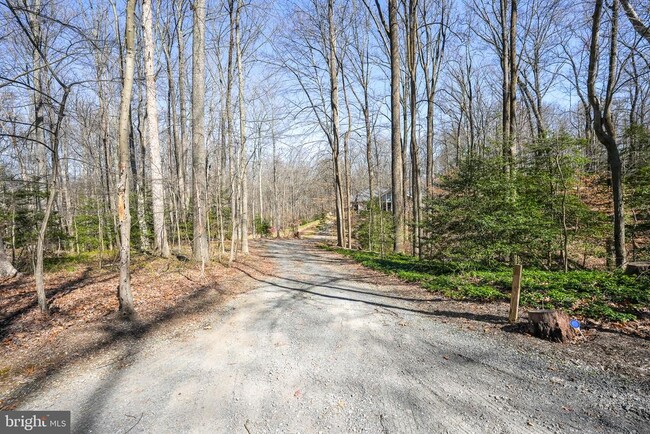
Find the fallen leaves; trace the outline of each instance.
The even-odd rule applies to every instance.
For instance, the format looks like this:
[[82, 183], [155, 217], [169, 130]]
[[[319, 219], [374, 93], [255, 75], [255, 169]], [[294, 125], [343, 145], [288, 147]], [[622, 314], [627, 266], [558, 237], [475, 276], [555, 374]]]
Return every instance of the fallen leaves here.
[[[15, 279], [1, 281], [0, 286], [0, 359], [7, 364], [0, 367], [0, 408], [9, 408], [16, 397], [11, 395], [25, 382], [38, 378], [88, 352], [97, 350], [110, 340], [114, 316], [118, 309], [116, 290], [118, 283], [118, 271], [116, 267], [97, 269], [95, 263], [87, 263], [70, 270], [46, 273], [46, 292], [52, 314], [46, 318], [38, 312], [33, 277], [24, 275]], [[247, 290], [249, 286], [242, 283], [246, 277], [238, 267], [228, 267], [215, 261], [202, 272], [199, 265], [189, 262], [144, 256], [134, 256], [132, 263], [132, 286], [138, 320], [146, 325], [176, 317], [185, 317], [221, 301], [227, 297]], [[254, 263], [264, 271], [270, 271], [268, 263], [258, 256], [254, 247], [249, 258], [243, 259], [244, 263]], [[211, 324], [204, 323], [198, 326], [209, 331]]]

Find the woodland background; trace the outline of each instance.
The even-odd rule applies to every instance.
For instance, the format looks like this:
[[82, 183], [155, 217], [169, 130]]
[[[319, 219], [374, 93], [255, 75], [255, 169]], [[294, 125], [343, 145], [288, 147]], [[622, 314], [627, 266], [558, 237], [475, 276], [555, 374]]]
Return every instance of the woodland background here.
[[529, 285], [532, 305], [553, 304], [622, 322], [643, 317], [648, 301], [648, 280], [606, 270], [649, 259], [650, 197], [650, 5], [647, 1], [481, 0], [306, 0], [302, 1], [182, 0], [2, 0], [0, 21], [0, 258], [4, 271], [34, 273], [41, 311], [48, 312], [43, 273], [61, 257], [120, 262], [120, 309], [133, 310], [128, 274], [131, 252], [192, 258], [202, 264], [248, 254], [248, 237], [293, 236], [303, 223], [319, 219], [325, 227], [333, 219], [338, 246], [367, 250], [358, 259], [427, 283], [431, 288], [462, 298], [499, 299], [507, 288], [504, 267], [518, 260], [537, 273]]

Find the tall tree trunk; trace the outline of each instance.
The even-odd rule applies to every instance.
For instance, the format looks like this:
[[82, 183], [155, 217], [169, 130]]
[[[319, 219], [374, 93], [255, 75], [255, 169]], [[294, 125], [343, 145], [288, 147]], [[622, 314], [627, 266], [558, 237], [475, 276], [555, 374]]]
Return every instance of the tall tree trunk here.
[[127, 0], [126, 11], [124, 73], [121, 97], [119, 120], [119, 137], [118, 141], [119, 155], [119, 179], [117, 189], [117, 208], [120, 233], [120, 270], [118, 294], [119, 308], [122, 313], [129, 316], [134, 313], [133, 299], [130, 282], [130, 225], [131, 221], [129, 207], [129, 198], [130, 182], [129, 178], [130, 168], [130, 149], [129, 145], [130, 125], [130, 109], [134, 77], [135, 61], [135, 6], [136, 0]]
[[409, 105], [410, 93], [408, 87], [408, 77], [406, 73], [400, 80], [402, 85], [402, 105], [401, 109], [402, 117], [402, 135], [401, 139], [402, 183], [402, 192], [404, 212], [404, 223], [403, 228], [404, 246], [405, 252], [408, 247], [409, 233], [410, 227], [405, 223], [408, 221], [410, 212], [412, 208], [409, 209], [409, 196], [413, 197], [409, 193], [409, 160], [410, 152], [408, 152], [410, 143], [409, 139], [410, 125], [408, 116], [409, 110]]
[[[260, 222], [264, 222], [264, 209], [263, 192], [262, 169], [262, 130], [261, 125], [258, 128], [258, 145], [257, 149], [258, 171], [258, 192]], [[260, 234], [260, 238], [261, 237], [266, 234]]]
[[273, 166], [272, 170], [273, 198], [273, 225], [276, 230], [275, 236], [278, 238], [280, 237], [280, 212], [277, 175], [277, 151], [275, 129], [275, 122], [272, 120], [271, 129], [272, 151], [272, 162]]
[[341, 174], [339, 156], [339, 111], [338, 78], [339, 66], [337, 52], [337, 45], [334, 18], [334, 0], [328, 0], [329, 45], [328, 62], [329, 69], [330, 91], [330, 100], [332, 129], [330, 143], [332, 154], [334, 176], [336, 207], [337, 245], [341, 247], [345, 247], [345, 229], [343, 203], [343, 196]]
[[426, 190], [429, 194], [433, 188], [434, 170], [434, 123], [435, 101], [441, 66], [445, 51], [447, 33], [448, 29], [447, 23], [448, 19], [449, 11], [446, 0], [440, 0], [440, 16], [437, 24], [438, 30], [434, 37], [432, 33], [432, 27], [435, 21], [431, 21], [428, 13], [431, 6], [426, 1], [422, 6], [422, 17], [423, 21], [422, 25], [425, 39], [424, 43], [420, 45], [420, 55], [426, 90], [427, 100], [426, 127], [426, 174], [425, 181]]
[[238, 248], [239, 236], [239, 194], [238, 169], [234, 137], [232, 97], [232, 91], [234, 82], [235, 54], [236, 0], [228, 0], [228, 7], [230, 22], [227, 69], [226, 74], [226, 89], [225, 102], [226, 132], [225, 136], [227, 140], [223, 145], [227, 148], [228, 160], [228, 176], [230, 183], [231, 227], [230, 250], [230, 262], [235, 261]]
[[[44, 314], [49, 314], [49, 309], [46, 297], [44, 285], [44, 276], [43, 271], [45, 238], [50, 217], [58, 191], [59, 164], [58, 151], [58, 137], [54, 137], [56, 142], [52, 146], [52, 175], [49, 187], [49, 192], [42, 221], [39, 228], [36, 251], [36, 263], [34, 272], [39, 310]], [[63, 118], [63, 111], [65, 107], [65, 101], [67, 98], [67, 90], [62, 101], [59, 116]], [[58, 122], [60, 126], [61, 118]]]
[[[177, 103], [176, 94], [176, 89], [171, 58], [172, 42], [171, 37], [167, 45], [163, 45], [163, 50], [165, 55], [168, 85], [167, 99], [168, 107], [168, 120], [170, 132], [170, 166], [173, 160], [174, 182], [171, 191], [175, 191], [172, 203], [177, 229], [179, 226], [180, 214], [185, 205], [185, 171], [183, 157], [183, 145], [179, 135], [179, 117], [176, 110]], [[177, 230], [177, 238], [181, 238]]]
[[[39, 189], [41, 185], [47, 185], [47, 171], [45, 133], [44, 125], [45, 119], [45, 96], [47, 83], [46, 82], [46, 68], [42, 54], [44, 50], [41, 24], [42, 4], [41, 0], [34, 0], [31, 6], [32, 13], [29, 14], [29, 24], [33, 40], [32, 55], [33, 62], [34, 116], [34, 124], [33, 135], [35, 147], [37, 177]], [[45, 201], [39, 198], [38, 205], [41, 210], [45, 205]]]
[[[113, 229], [112, 233], [115, 237], [109, 237], [109, 249], [113, 249], [114, 245], [114, 241], [119, 245], [119, 229], [115, 209], [115, 199], [112, 194], [111, 186], [112, 180], [110, 167], [112, 166], [111, 162], [114, 156], [110, 155], [109, 144], [109, 116], [107, 104], [104, 94], [102, 84], [99, 82], [99, 104], [101, 123], [101, 129], [102, 155], [100, 159], [102, 163], [103, 182], [105, 185], [105, 193], [109, 200], [103, 200], [103, 219], [106, 215], [110, 215], [113, 221]], [[98, 74], [98, 81], [101, 80], [101, 74]]]
[[[351, 62], [351, 69], [362, 91], [360, 96], [352, 85], [350, 88], [360, 107], [363, 117], [365, 133], [365, 154], [368, 182], [368, 200], [365, 207], [368, 213], [368, 250], [373, 251], [374, 225], [374, 213], [373, 204], [375, 177], [374, 168], [372, 158], [372, 133], [373, 129], [370, 110], [370, 97], [369, 92], [370, 72], [369, 49], [369, 35], [371, 32], [371, 18], [370, 14], [363, 14], [355, 8], [357, 3], [353, 2], [353, 14], [363, 16], [363, 20], [352, 25], [352, 29], [353, 41], [352, 48], [356, 50], [356, 62]], [[357, 211], [361, 211], [360, 205]]]
[[511, 128], [510, 124], [511, 120], [510, 109], [511, 109], [510, 100], [510, 64], [509, 47], [508, 28], [507, 24], [508, 20], [508, 0], [500, 0], [499, 8], [501, 27], [501, 45], [500, 50], [502, 78], [502, 154], [504, 167], [503, 168], [504, 172], [510, 174], [510, 134]]
[[345, 207], [347, 240], [346, 247], [350, 249], [352, 248], [352, 218], [351, 195], [351, 175], [349, 143], [350, 137], [352, 130], [352, 115], [348, 98], [345, 73], [341, 65], [341, 71], [344, 100], [346, 107], [348, 125], [344, 134], [344, 160], [345, 182]]
[[[62, 144], [63, 164], [62, 170], [59, 172], [61, 189], [62, 202], [63, 206], [58, 209], [64, 210], [63, 211], [66, 230], [66, 234], [72, 241], [76, 238], [75, 233], [74, 216], [69, 186], [69, 162], [68, 141], [64, 140]], [[77, 253], [79, 253], [79, 247], [77, 244], [76, 249]], [[71, 242], [69, 248], [74, 247]]]
[[193, 32], [192, 87], [192, 165], [193, 181], [192, 196], [194, 208], [194, 228], [193, 253], [194, 259], [203, 263], [209, 262], [209, 249], [206, 228], [207, 215], [206, 204], [207, 183], [206, 174], [205, 123], [204, 115], [205, 107], [205, 30], [206, 8], [205, 0], [196, 0], [194, 4], [193, 17]]
[[[137, 131], [138, 149], [135, 149], [136, 144], [135, 132], [132, 123], [131, 130], [131, 141], [132, 149], [131, 157], [132, 175], [134, 178], [134, 182], [136, 193], [136, 207], [137, 221], [140, 238], [140, 249], [144, 252], [151, 252], [148, 226], [146, 218], [146, 201], [145, 197], [146, 191], [146, 187], [145, 183], [146, 177], [146, 148], [147, 144], [143, 130], [143, 120], [145, 116], [142, 98], [142, 92], [139, 92], [139, 98], [137, 108], [137, 123], [135, 127]], [[140, 154], [139, 163], [138, 165], [137, 150]], [[140, 78], [140, 73], [137, 77]]]
[[414, 255], [420, 256], [420, 210], [421, 206], [420, 195], [420, 181], [419, 150], [417, 142], [417, 60], [416, 56], [418, 43], [417, 30], [418, 32], [417, 19], [417, 0], [409, 0], [409, 10], [407, 22], [408, 26], [407, 47], [407, 57], [410, 93], [410, 137], [411, 169], [412, 207], [413, 214], [412, 245], [412, 250]]
[[615, 91], [617, 56], [618, 20], [619, 0], [613, 0], [610, 37], [608, 76], [606, 91], [603, 104], [598, 96], [595, 85], [598, 73], [599, 43], [603, 4], [603, 0], [596, 0], [594, 12], [592, 18], [592, 28], [590, 44], [588, 75], [588, 96], [593, 112], [593, 123], [595, 135], [607, 150], [608, 160], [611, 176], [614, 213], [614, 226], [613, 224], [615, 260], [617, 268], [624, 266], [626, 259], [625, 232], [622, 165], [616, 137], [616, 128], [612, 120], [611, 107]]
[[244, 74], [242, 58], [241, 38], [240, 13], [243, 6], [242, 1], [238, 0], [237, 5], [235, 31], [235, 43], [239, 90], [238, 100], [239, 104], [240, 153], [239, 158], [239, 171], [241, 194], [241, 203], [240, 226], [241, 246], [242, 252], [245, 256], [249, 254], [248, 239], [248, 160], [246, 149], [246, 143], [247, 139], [246, 132], [246, 116], [244, 100]]
[[473, 158], [476, 153], [476, 127], [474, 103], [474, 94], [472, 78], [472, 58], [468, 47], [466, 57], [468, 63], [466, 67], [467, 83], [467, 111], [469, 127], [469, 141], [470, 151], [468, 154], [468, 158]]
[[165, 222], [164, 189], [163, 182], [163, 171], [158, 128], [158, 115], [156, 81], [154, 63], [154, 49], [152, 0], [142, 0], [142, 15], [146, 92], [147, 128], [150, 156], [149, 160], [150, 168], [153, 217], [154, 253], [169, 258], [170, 253]]
[[509, 63], [509, 88], [508, 92], [509, 100], [509, 108], [508, 113], [510, 118], [508, 122], [509, 129], [508, 140], [509, 147], [508, 152], [508, 158], [509, 172], [512, 178], [514, 176], [515, 166], [516, 144], [516, 98], [518, 62], [516, 56], [517, 7], [518, 0], [510, 0], [511, 4], [509, 34], [510, 39], [509, 44]]
[[389, 16], [390, 55], [391, 75], [391, 169], [392, 203], [394, 227], [394, 245], [393, 250], [397, 253], [405, 252], [405, 239], [404, 234], [405, 228], [403, 180], [404, 181], [400, 124], [400, 70], [399, 47], [399, 32], [398, 21], [397, 0], [388, 0]]
[[223, 165], [219, 164], [217, 167], [218, 175], [217, 174], [218, 182], [218, 189], [217, 194], [216, 205], [218, 210], [219, 234], [219, 259], [220, 261], [222, 256], [225, 252], [225, 233], [223, 205], [223, 197], [222, 197], [224, 181]]
[[176, 26], [176, 33], [178, 45], [178, 78], [179, 100], [179, 109], [180, 139], [178, 143], [177, 152], [179, 156], [179, 167], [181, 172], [179, 175], [179, 189], [181, 192], [181, 198], [182, 208], [181, 213], [184, 217], [188, 207], [190, 198], [192, 193], [189, 191], [190, 185], [189, 175], [186, 168], [187, 160], [187, 148], [186, 144], [188, 140], [187, 128], [186, 89], [186, 75], [187, 69], [185, 55], [185, 43], [183, 31], [183, 24], [185, 15], [183, 5], [185, 0], [173, 0], [175, 7], [178, 1], [179, 7]]
[[433, 145], [434, 139], [434, 101], [430, 91], [427, 100], [426, 129], [426, 178], [425, 182], [426, 186], [425, 194], [433, 188], [434, 172], [434, 162], [433, 155], [434, 149]]
[[351, 127], [349, 126], [344, 137], [344, 160], [345, 182], [345, 207], [344, 207], [346, 218], [347, 248], [352, 249], [352, 218], [351, 195], [351, 170], [349, 138], [351, 131]]
[[[374, 210], [373, 206], [374, 188], [374, 173], [372, 159], [372, 128], [370, 119], [367, 81], [364, 90], [364, 107], [363, 111], [366, 136], [366, 158], [368, 174], [368, 184], [369, 188], [368, 195], [369, 204], [368, 209], [369, 216], [368, 233], [368, 248], [371, 252], [373, 249], [374, 223]], [[381, 203], [379, 203], [379, 210], [381, 213]], [[379, 196], [381, 196], [381, 192], [379, 192]]]

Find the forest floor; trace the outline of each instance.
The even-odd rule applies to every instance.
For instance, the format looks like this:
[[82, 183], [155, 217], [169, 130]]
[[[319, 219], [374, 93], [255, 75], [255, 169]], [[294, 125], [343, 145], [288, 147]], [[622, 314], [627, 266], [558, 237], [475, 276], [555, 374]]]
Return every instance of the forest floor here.
[[[650, 347], [647, 339], [603, 331], [566, 346], [536, 339], [507, 324], [507, 304], [453, 302], [361, 266], [340, 255], [318, 249], [313, 241], [289, 240], [255, 241], [255, 256], [244, 263], [203, 276], [181, 271], [189, 278], [165, 280], [163, 262], [141, 276], [133, 273], [142, 326], [136, 327], [117, 321], [109, 313], [84, 326], [71, 325], [58, 334], [73, 339], [90, 327], [107, 334], [104, 343], [79, 348], [79, 355], [62, 356], [60, 347], [41, 340], [39, 358], [58, 353], [63, 366], [55, 366], [20, 391], [23, 399], [3, 402], [21, 409], [72, 410], [73, 432], [447, 432], [644, 432], [650, 423], [650, 374], [648, 370]], [[183, 279], [193, 289], [147, 315], [145, 294], [161, 291], [180, 292]], [[3, 338], [2, 361], [21, 357], [20, 344], [40, 330], [37, 324], [16, 343], [5, 342], [17, 332], [11, 331]], [[114, 298], [114, 280], [103, 297], [90, 297], [83, 305], [91, 305], [95, 298]]]
[[[129, 344], [134, 337], [141, 338], [147, 334], [159, 330], [172, 330], [176, 327], [201, 323], [205, 312], [210, 312], [234, 296], [251, 288], [253, 282], [237, 268], [214, 262], [201, 271], [200, 266], [185, 259], [165, 259], [136, 254], [132, 259], [132, 285], [137, 316], [132, 323], [123, 321], [117, 311], [118, 263], [105, 258], [103, 266], [99, 267], [96, 257], [79, 259], [64, 257], [49, 261], [50, 272], [46, 273], [46, 292], [50, 307], [50, 316], [44, 318], [38, 311], [34, 290], [35, 284], [33, 276], [24, 274], [14, 279], [0, 280], [0, 409], [12, 409], [23, 396], [40, 387], [47, 378], [65, 366], [94, 357], [106, 351]], [[248, 258], [242, 258], [244, 264], [250, 261], [260, 264], [257, 250], [253, 248]]]

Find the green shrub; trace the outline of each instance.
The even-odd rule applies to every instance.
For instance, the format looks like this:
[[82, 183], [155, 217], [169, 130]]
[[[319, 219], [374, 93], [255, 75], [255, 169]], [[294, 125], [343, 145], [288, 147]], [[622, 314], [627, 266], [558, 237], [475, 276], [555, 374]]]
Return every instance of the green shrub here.
[[257, 216], [254, 221], [255, 229], [256, 234], [263, 236], [269, 235], [271, 233], [271, 229], [272, 225], [270, 220], [268, 219], [262, 219], [261, 217]]
[[[618, 272], [596, 271], [576, 271], [562, 272], [531, 269], [525, 269], [522, 278], [521, 306], [532, 308], [560, 308], [571, 313], [597, 319], [622, 322], [634, 320], [640, 312], [647, 311], [650, 306], [650, 278], [644, 277], [637, 278]], [[392, 255], [382, 256], [377, 253], [342, 249], [331, 249], [354, 259], [369, 268], [394, 275], [406, 281], [419, 283], [427, 289], [453, 299], [491, 302], [509, 300], [512, 280], [512, 269], [504, 266], [485, 267], [472, 262], [462, 263], [453, 263], [437, 260], [421, 260], [405, 255]]]
[[354, 237], [360, 244], [363, 249], [381, 252], [388, 252], [392, 250], [394, 237], [393, 234], [393, 218], [392, 213], [385, 211], [380, 211], [378, 202], [375, 198], [372, 203], [368, 205], [368, 209], [361, 211], [358, 216], [356, 226], [353, 232]]
[[[444, 193], [426, 200], [422, 224], [424, 236], [423, 252], [429, 259], [446, 259], [460, 262], [471, 261], [492, 266], [508, 262], [513, 255], [523, 259], [529, 264], [560, 268], [565, 234], [568, 243], [584, 254], [600, 254], [608, 228], [606, 215], [590, 210], [577, 193], [575, 187], [581, 179], [581, 170], [584, 162], [581, 156], [580, 141], [561, 134], [556, 138], [541, 141], [531, 147], [530, 161], [523, 161], [513, 177], [503, 172], [504, 160], [497, 158], [473, 158], [462, 163], [457, 170], [442, 178], [438, 186]], [[568, 231], [563, 231], [565, 221]]]

